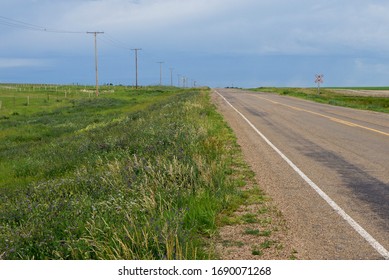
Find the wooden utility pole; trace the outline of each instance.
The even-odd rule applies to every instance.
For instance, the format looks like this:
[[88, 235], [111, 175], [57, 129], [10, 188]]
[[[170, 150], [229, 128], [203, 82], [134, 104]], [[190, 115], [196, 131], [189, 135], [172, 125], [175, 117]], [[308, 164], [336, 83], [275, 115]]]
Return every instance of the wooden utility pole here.
[[98, 79], [98, 60], [97, 43], [97, 34], [104, 34], [104, 32], [98, 32], [94, 31], [96, 32], [87, 32], [87, 34], [94, 34], [95, 50], [95, 61], [96, 79], [96, 96], [100, 95], [99, 94]]
[[138, 87], [138, 51], [143, 49], [140, 48], [136, 48], [131, 50], [135, 51], [135, 60], [136, 76], [136, 90]]
[[165, 62], [156, 62], [160, 64], [160, 87], [162, 84], [162, 64]]
[[174, 68], [170, 68], [171, 80], [171, 85], [173, 88], [173, 72]]

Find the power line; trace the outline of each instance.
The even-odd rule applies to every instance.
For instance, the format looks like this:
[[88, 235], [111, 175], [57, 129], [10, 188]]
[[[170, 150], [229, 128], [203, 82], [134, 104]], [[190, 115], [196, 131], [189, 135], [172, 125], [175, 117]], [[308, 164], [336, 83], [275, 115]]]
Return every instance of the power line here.
[[131, 48], [125, 43], [117, 39], [106, 33], [104, 34], [105, 36], [101, 39], [104, 41], [118, 48], [124, 49], [127, 50]]
[[86, 32], [74, 31], [65, 30], [49, 28], [33, 24], [32, 24], [17, 20], [1, 16], [0, 17], [0, 24], [3, 25], [15, 28], [34, 31], [45, 32], [54, 33], [81, 34]]
[[[33, 24], [18, 20], [9, 18], [8, 17], [0, 16], [0, 25], [2, 25], [20, 29], [35, 31], [42, 32], [54, 33], [71, 34], [84, 34], [87, 32], [83, 31], [74, 31], [58, 29], [50, 28], [45, 27]], [[130, 49], [127, 44], [118, 40], [106, 33], [104, 33], [106, 38], [102, 38], [102, 42], [103, 41], [110, 43], [110, 44], [119, 48], [126, 49]]]
[[43, 28], [38, 26], [30, 24], [24, 22], [11, 19], [6, 17], [0, 16], [0, 24], [12, 27], [24, 29], [33, 30], [40, 30]]

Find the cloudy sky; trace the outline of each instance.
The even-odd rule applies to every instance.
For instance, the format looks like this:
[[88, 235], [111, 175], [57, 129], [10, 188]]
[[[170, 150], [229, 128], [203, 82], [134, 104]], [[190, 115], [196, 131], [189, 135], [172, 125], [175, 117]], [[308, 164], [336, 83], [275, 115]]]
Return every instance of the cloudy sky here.
[[170, 84], [170, 68], [174, 68], [173, 73], [174, 85], [178, 83], [178, 75], [188, 77], [192, 83], [196, 81], [197, 85], [254, 87], [259, 86], [314, 86], [315, 74], [324, 74], [324, 86], [389, 86], [389, 1], [384, 0], [185, 0], [0, 0], [0, 82], [35, 83], [67, 83], [94, 84], [94, 37], [86, 32], [101, 31], [106, 33], [98, 35], [99, 77], [101, 83], [135, 84], [135, 65], [133, 48], [143, 48], [139, 53], [139, 83], [143, 85], [158, 84], [160, 77], [160, 66], [157, 62], [163, 61], [162, 68], [163, 84]]

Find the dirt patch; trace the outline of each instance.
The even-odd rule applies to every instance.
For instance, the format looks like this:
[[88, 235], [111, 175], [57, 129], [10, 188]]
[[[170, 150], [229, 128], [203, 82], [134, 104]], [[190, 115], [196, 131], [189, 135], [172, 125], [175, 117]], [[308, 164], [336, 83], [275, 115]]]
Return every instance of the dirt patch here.
[[[223, 225], [220, 229], [216, 242], [216, 251], [220, 258], [226, 260], [255, 260], [260, 259], [275, 260], [297, 259], [297, 252], [289, 246], [287, 235], [288, 230], [282, 217], [276, 209], [272, 208], [271, 202], [266, 205], [261, 204], [255, 205], [245, 205], [231, 215], [232, 224]], [[260, 212], [267, 209], [265, 214]]]

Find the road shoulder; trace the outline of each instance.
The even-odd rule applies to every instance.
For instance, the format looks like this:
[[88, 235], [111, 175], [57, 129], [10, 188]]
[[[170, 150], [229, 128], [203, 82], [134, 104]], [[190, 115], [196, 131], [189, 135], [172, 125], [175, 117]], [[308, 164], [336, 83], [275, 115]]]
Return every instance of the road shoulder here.
[[[248, 175], [243, 178], [245, 183], [242, 188], [244, 195], [244, 203], [236, 210], [230, 213], [223, 213], [219, 218], [219, 232], [214, 241], [215, 245], [215, 250], [219, 258], [226, 260], [257, 260], [255, 259], [277, 260], [300, 259], [299, 253], [296, 250], [292, 239], [291, 232], [284, 217], [277, 207], [272, 199], [259, 187], [257, 175]], [[243, 162], [234, 168], [245, 169], [246, 173], [251, 173], [252, 166], [247, 165], [250, 161], [250, 145], [244, 140], [248, 138], [247, 131], [241, 128], [241, 122], [231, 110], [228, 110], [225, 103], [213, 91], [212, 96], [212, 101], [236, 134], [238, 143], [243, 153], [242, 159], [237, 160]]]

